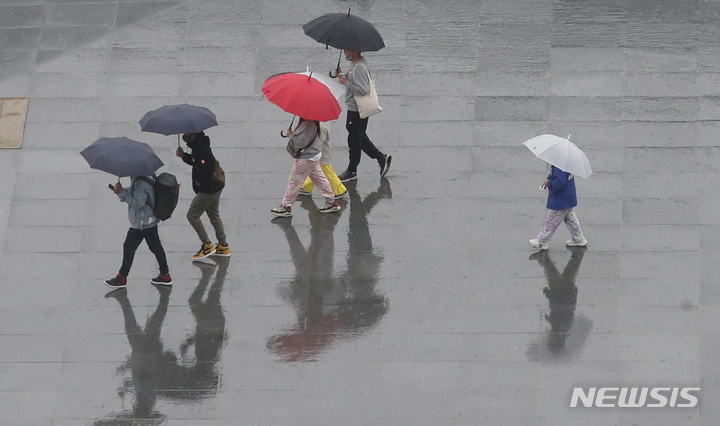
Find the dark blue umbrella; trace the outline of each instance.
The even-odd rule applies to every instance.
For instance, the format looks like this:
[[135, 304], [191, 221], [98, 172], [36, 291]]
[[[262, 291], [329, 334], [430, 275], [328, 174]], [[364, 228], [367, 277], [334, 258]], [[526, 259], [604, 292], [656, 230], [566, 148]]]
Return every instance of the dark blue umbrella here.
[[160, 108], [145, 114], [139, 122], [143, 131], [168, 135], [190, 133], [198, 133], [206, 129], [218, 125], [215, 115], [209, 109], [202, 107], [186, 104], [179, 105], [166, 105]]
[[123, 137], [115, 138], [101, 138], [94, 142], [80, 153], [86, 160], [91, 168], [107, 172], [119, 177], [140, 176], [150, 176], [164, 164], [149, 145]]

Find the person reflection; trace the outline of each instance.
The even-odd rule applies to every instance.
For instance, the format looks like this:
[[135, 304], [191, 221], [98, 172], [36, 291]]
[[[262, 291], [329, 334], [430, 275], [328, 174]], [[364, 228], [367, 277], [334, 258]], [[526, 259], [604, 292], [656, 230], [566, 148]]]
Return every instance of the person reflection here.
[[[219, 381], [218, 364], [225, 333], [225, 319], [220, 299], [230, 259], [226, 258], [216, 258], [217, 265], [198, 262], [192, 263], [200, 269], [202, 275], [198, 285], [189, 298], [188, 303], [196, 324], [195, 332], [184, 340], [179, 349], [181, 359], [172, 351], [165, 349], [161, 337], [162, 326], [167, 312], [171, 288], [155, 287], [160, 293], [158, 306], [148, 319], [143, 330], [138, 323], [125, 289], [112, 291], [105, 296], [116, 299], [122, 310], [127, 338], [131, 348], [131, 354], [127, 362], [118, 367], [118, 374], [128, 374], [118, 393], [123, 399], [125, 394], [134, 391], [135, 399], [132, 409], [97, 420], [94, 425], [109, 425], [119, 419], [144, 419], [148, 425], [162, 423], [164, 416], [155, 409], [158, 397], [168, 400], [192, 402], [208, 395], [208, 391], [216, 391]], [[189, 354], [190, 347], [194, 347], [194, 360]], [[217, 273], [211, 286], [210, 280], [217, 267]]]
[[288, 299], [296, 310], [297, 323], [283, 332], [268, 339], [267, 348], [286, 362], [314, 361], [319, 354], [331, 346], [338, 337], [349, 340], [369, 331], [387, 312], [387, 299], [375, 291], [382, 258], [374, 253], [367, 218], [372, 209], [381, 199], [392, 195], [388, 180], [383, 178], [379, 189], [362, 200], [353, 181], [346, 184], [349, 194], [349, 219], [348, 238], [349, 248], [346, 260], [347, 270], [340, 274], [334, 274], [334, 231], [339, 219], [347, 207], [343, 206], [338, 215], [321, 215], [310, 198], [306, 198], [300, 206], [309, 212], [311, 242], [306, 250], [290, 220], [276, 219], [272, 221], [281, 227], [288, 242], [296, 272], [292, 282], [281, 290], [282, 297]]
[[[550, 258], [548, 251], [540, 251], [530, 256], [530, 260], [536, 260], [543, 268], [548, 285], [543, 292], [549, 303], [549, 312], [544, 315], [551, 328], [546, 337], [546, 346], [550, 353], [554, 355], [568, 354], [576, 350], [581, 350], [589, 332], [592, 322], [584, 317], [579, 317], [577, 325], [575, 315], [577, 303], [578, 288], [576, 284], [576, 278], [585, 253], [587, 249], [583, 247], [568, 248], [571, 252], [571, 256], [562, 273], [561, 274]], [[578, 342], [570, 347], [567, 342], [574, 330]]]

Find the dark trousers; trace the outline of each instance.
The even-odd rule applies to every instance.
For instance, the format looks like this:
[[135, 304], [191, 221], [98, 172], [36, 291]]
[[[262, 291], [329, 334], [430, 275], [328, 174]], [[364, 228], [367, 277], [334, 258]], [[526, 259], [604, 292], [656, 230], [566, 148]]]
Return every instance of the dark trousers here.
[[361, 159], [361, 152], [365, 152], [369, 157], [379, 161], [382, 158], [383, 154], [370, 140], [366, 133], [368, 118], [361, 119], [358, 112], [354, 111], [347, 111], [346, 128], [348, 132], [349, 164], [347, 170], [352, 172], [356, 172]]
[[134, 258], [137, 249], [144, 239], [152, 253], [156, 256], [161, 274], [168, 274], [169, 272], [166, 255], [160, 241], [157, 226], [154, 226], [143, 230], [130, 228], [128, 231], [123, 247], [123, 258], [122, 265], [119, 272], [123, 276], [127, 277], [131, 268]]

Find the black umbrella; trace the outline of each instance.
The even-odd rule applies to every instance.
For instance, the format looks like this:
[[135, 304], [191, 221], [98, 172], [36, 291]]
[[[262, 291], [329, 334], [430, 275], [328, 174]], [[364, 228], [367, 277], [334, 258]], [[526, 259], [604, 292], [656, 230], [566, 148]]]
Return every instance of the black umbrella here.
[[[166, 105], [160, 108], [145, 114], [139, 122], [143, 131], [166, 135], [190, 133], [198, 133], [206, 129], [217, 125], [216, 116], [207, 108], [186, 104], [178, 105]], [[179, 135], [178, 137], [178, 146], [179, 144]]]
[[[303, 26], [304, 33], [317, 41], [326, 45], [341, 49], [350, 50], [358, 52], [377, 51], [385, 47], [384, 41], [375, 27], [367, 21], [359, 17], [350, 14], [350, 9], [347, 14], [341, 13], [332, 13], [326, 14], [314, 19]], [[338, 68], [340, 63], [339, 57]]]
[[79, 153], [86, 159], [91, 168], [107, 172], [119, 177], [138, 176], [150, 176], [164, 164], [149, 145], [123, 137], [115, 138], [100, 138]]

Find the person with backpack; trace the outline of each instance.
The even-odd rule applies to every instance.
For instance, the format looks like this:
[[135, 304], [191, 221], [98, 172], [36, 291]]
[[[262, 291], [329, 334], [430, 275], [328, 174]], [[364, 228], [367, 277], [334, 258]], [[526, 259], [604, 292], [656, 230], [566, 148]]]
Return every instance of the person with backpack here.
[[[193, 152], [187, 154], [179, 146], [176, 151], [176, 156], [181, 158], [185, 163], [192, 166], [192, 183], [193, 189], [196, 194], [192, 201], [187, 213], [187, 219], [196, 232], [202, 244], [200, 249], [191, 259], [199, 260], [211, 255], [230, 257], [230, 249], [227, 242], [223, 223], [219, 212], [220, 196], [225, 182], [218, 179], [216, 171], [219, 167], [210, 147], [210, 139], [202, 132], [197, 133], [187, 133], [183, 135], [182, 139]], [[214, 245], [209, 238], [201, 219], [203, 213], [207, 215], [214, 229], [218, 244]]]
[[157, 226], [159, 221], [152, 212], [155, 200], [153, 185], [147, 181], [153, 182], [151, 177], [136, 177], [131, 177], [131, 184], [130, 188], [124, 188], [119, 182], [111, 188], [118, 197], [120, 201], [128, 204], [128, 214], [130, 225], [123, 247], [123, 259], [119, 272], [116, 277], [105, 281], [106, 286], [117, 289], [125, 288], [127, 283], [127, 277], [130, 271], [137, 249], [144, 239], [149, 248], [156, 258], [159, 265], [160, 274], [150, 282], [154, 284], [168, 286], [172, 285], [172, 279], [170, 275], [166, 255], [160, 240]]

